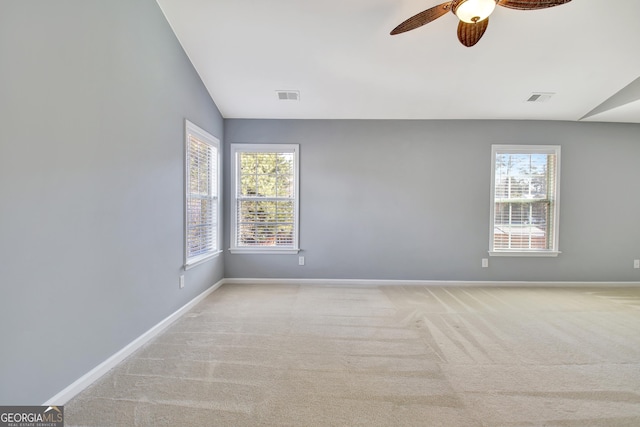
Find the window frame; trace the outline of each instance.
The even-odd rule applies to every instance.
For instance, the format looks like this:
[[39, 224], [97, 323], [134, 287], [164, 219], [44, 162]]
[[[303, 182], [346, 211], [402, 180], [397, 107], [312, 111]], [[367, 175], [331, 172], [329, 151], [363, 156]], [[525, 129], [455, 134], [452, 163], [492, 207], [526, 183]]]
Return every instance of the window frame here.
[[[561, 145], [501, 145], [493, 144], [491, 152], [490, 224], [489, 256], [537, 257], [557, 257], [561, 252], [559, 249], [559, 223], [560, 189]], [[553, 226], [549, 237], [550, 245], [550, 249], [495, 249], [495, 210], [496, 200], [495, 196], [496, 184], [496, 158], [498, 154], [552, 154], [556, 156], [555, 167], [555, 177], [552, 206], [550, 216], [552, 218]]]
[[[185, 118], [184, 171], [184, 264], [183, 268], [187, 270], [216, 257], [222, 252], [221, 248], [222, 226], [221, 216], [222, 208], [222, 186], [221, 147], [220, 140]], [[211, 175], [212, 179], [215, 175], [216, 185], [214, 186], [210, 184], [210, 188], [216, 192], [209, 197], [212, 202], [212, 206], [215, 206], [215, 213], [212, 225], [212, 230], [215, 231], [215, 237], [212, 241], [213, 245], [212, 249], [204, 253], [189, 257], [189, 212], [188, 212], [190, 196], [190, 144], [191, 136], [195, 137], [195, 139], [208, 145], [216, 152], [216, 160], [210, 165], [212, 169]]]
[[[300, 228], [299, 219], [299, 144], [276, 144], [272, 143], [266, 144], [238, 143], [232, 143], [230, 146], [231, 189], [230, 204], [230, 245], [229, 252], [235, 254], [296, 254], [300, 252], [299, 241], [299, 232]], [[239, 246], [237, 240], [238, 219], [237, 213], [240, 177], [239, 158], [238, 154], [243, 152], [256, 153], [292, 153], [294, 161], [294, 186], [293, 206], [294, 210], [293, 217], [294, 228], [293, 235], [293, 241], [291, 247], [265, 246]]]

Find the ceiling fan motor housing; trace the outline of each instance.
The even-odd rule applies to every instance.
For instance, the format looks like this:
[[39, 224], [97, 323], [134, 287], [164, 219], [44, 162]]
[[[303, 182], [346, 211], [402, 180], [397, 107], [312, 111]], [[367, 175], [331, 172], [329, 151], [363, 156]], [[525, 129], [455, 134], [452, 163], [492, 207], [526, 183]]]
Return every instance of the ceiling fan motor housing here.
[[495, 8], [498, 0], [453, 0], [451, 4], [452, 12], [462, 21], [468, 23], [476, 23], [488, 18]]

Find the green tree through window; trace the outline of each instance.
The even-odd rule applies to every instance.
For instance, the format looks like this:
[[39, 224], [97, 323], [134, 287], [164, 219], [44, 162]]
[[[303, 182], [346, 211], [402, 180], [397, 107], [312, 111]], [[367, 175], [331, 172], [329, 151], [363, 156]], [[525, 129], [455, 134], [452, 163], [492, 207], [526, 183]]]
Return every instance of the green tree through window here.
[[236, 149], [235, 165], [237, 169], [236, 174], [235, 232], [234, 239], [236, 248], [286, 248], [297, 249], [297, 150], [276, 145], [255, 147], [235, 143]]
[[557, 201], [558, 191], [557, 182], [560, 148], [555, 146], [494, 146], [493, 151], [492, 232], [491, 243], [492, 253], [557, 253]]

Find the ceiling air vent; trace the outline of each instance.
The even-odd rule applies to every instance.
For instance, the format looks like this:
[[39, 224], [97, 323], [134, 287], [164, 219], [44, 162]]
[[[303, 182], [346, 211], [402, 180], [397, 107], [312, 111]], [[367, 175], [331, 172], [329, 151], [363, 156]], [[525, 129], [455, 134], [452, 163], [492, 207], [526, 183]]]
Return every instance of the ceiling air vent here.
[[539, 92], [537, 93], [532, 93], [528, 99], [527, 98], [526, 102], [538, 102], [536, 103], [544, 102], [548, 101], [555, 93], [551, 93]]
[[280, 100], [290, 100], [299, 101], [300, 97], [300, 93], [299, 91], [289, 90], [279, 90], [275, 92], [277, 92], [278, 98]]

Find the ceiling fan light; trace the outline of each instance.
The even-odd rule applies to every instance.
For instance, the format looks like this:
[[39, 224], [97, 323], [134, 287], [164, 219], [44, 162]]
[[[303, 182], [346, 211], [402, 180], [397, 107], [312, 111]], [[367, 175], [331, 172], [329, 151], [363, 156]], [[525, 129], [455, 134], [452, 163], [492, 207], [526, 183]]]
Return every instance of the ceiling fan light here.
[[468, 23], [475, 23], [486, 19], [494, 10], [496, 6], [496, 0], [463, 0], [456, 5], [454, 12], [461, 21]]

